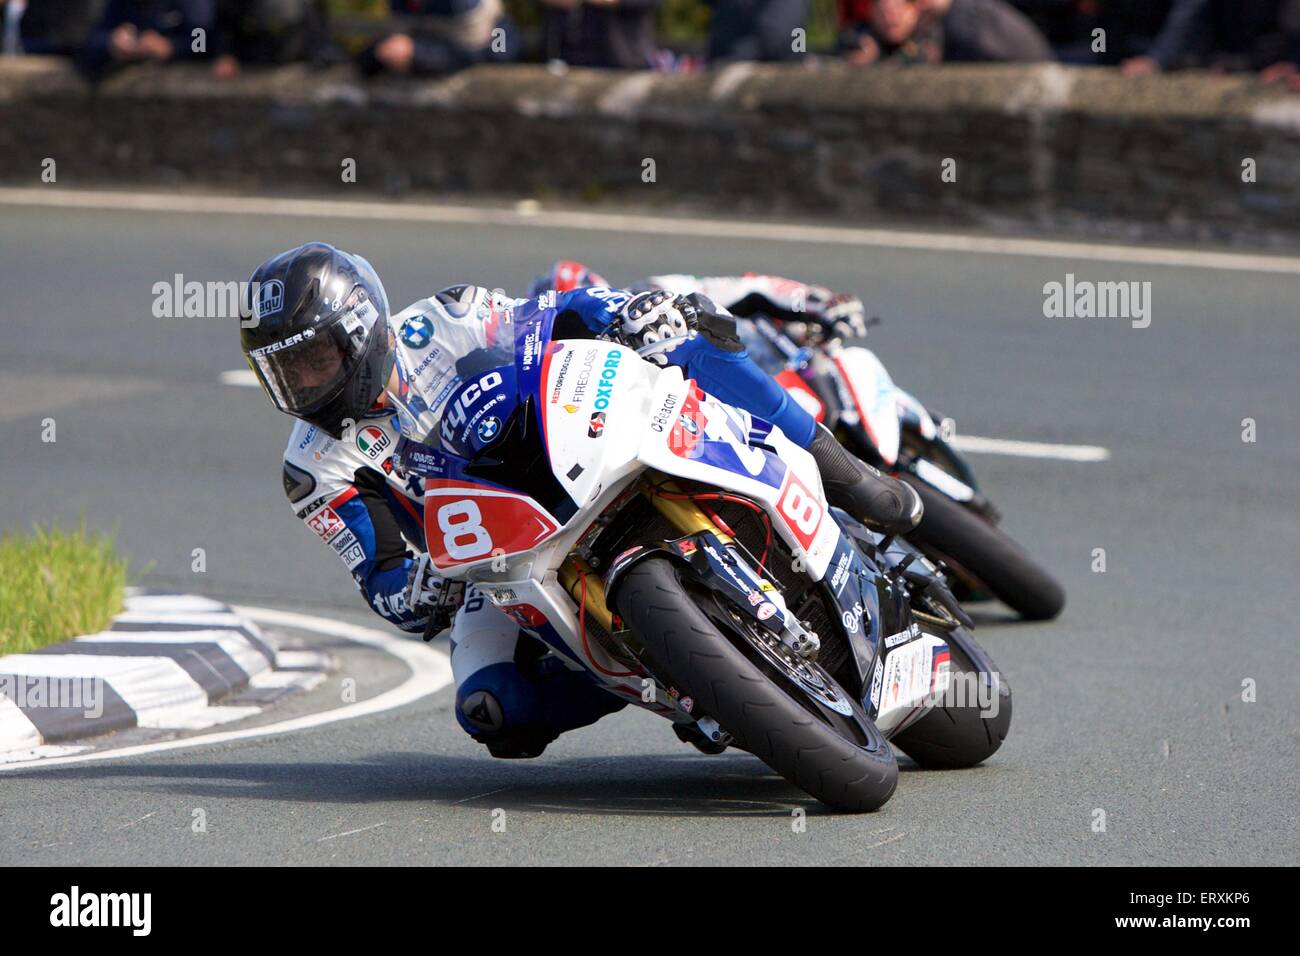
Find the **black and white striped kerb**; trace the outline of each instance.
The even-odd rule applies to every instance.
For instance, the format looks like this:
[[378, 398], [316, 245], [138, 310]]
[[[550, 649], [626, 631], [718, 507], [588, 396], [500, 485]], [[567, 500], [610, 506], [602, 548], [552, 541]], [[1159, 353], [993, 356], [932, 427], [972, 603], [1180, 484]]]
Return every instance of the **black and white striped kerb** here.
[[[195, 729], [250, 715], [257, 708], [213, 706], [223, 698], [256, 682], [276, 667], [277, 650], [255, 624], [220, 602], [191, 595], [133, 594], [126, 599], [126, 609], [106, 631], [42, 648], [34, 653], [0, 656], [0, 761], [17, 752], [131, 728]], [[30, 691], [39, 682], [45, 691], [39, 698]], [[68, 689], [77, 683], [81, 692], [74, 697]], [[7, 697], [22, 684], [24, 692]], [[84, 706], [93, 699], [94, 714]], [[81, 706], [62, 706], [72, 700]]]

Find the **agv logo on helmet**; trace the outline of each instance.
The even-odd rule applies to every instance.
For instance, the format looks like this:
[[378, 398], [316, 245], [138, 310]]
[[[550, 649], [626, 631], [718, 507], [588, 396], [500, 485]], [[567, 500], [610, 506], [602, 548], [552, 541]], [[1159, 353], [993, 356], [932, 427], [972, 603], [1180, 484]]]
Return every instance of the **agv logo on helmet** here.
[[260, 284], [258, 288], [256, 308], [254, 312], [256, 318], [261, 319], [279, 313], [283, 307], [284, 293], [284, 284], [279, 280], [270, 280]]

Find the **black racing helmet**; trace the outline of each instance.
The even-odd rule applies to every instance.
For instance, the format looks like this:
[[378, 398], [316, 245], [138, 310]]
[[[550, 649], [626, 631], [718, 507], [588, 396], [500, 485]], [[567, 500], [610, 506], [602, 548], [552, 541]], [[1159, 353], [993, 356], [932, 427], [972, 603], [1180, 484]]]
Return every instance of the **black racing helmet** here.
[[241, 347], [261, 386], [279, 410], [315, 425], [337, 439], [341, 437], [348, 420], [356, 422], [369, 411], [383, 391], [391, 366], [387, 297], [379, 277], [367, 261], [323, 243], [309, 243], [276, 255], [262, 264], [251, 276], [248, 309], [251, 320], [241, 330]]

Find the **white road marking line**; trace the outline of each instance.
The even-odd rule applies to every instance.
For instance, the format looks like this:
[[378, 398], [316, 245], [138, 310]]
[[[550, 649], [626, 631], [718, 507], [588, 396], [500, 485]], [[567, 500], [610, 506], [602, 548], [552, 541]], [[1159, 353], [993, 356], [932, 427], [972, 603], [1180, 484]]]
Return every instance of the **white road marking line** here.
[[263, 726], [132, 746], [72, 756], [41, 759], [32, 762], [0, 764], [0, 772], [40, 770], [59, 766], [227, 743], [312, 729], [333, 723], [384, 712], [410, 703], [432, 694], [451, 684], [452, 676], [449, 658], [445, 653], [419, 641], [399, 638], [377, 630], [309, 615], [272, 609], [236, 606], [236, 611], [266, 623], [294, 627], [361, 643], [384, 651], [402, 660], [411, 670], [411, 676], [400, 685], [368, 700]]
[[116, 828], [118, 829], [126, 829], [134, 826], [156, 815], [158, 811], [154, 811], [137, 820], [122, 825]]
[[510, 785], [467, 797], [459, 800], [453, 801], [451, 805], [458, 805], [475, 800], [480, 799], [513, 789], [513, 785]]
[[372, 830], [386, 825], [385, 821], [376, 824], [320, 838], [317, 842], [323, 842]]
[[0, 754], [0, 765], [12, 762], [32, 761], [39, 758], [43, 760], [59, 756], [64, 756], [84, 752], [90, 748], [86, 746], [51, 745], [38, 745], [26, 749], [6, 751]]
[[258, 381], [250, 368], [223, 371], [219, 376], [220, 383], [235, 386], [259, 387]]
[[[214, 619], [208, 615], [216, 614], [225, 616], [216, 619], [227, 620], [233, 618], [225, 604], [214, 600], [196, 595], [156, 594], [144, 594], [128, 589], [125, 605], [128, 613], [144, 616], [149, 615], [163, 615], [169, 618], [174, 617], [179, 620], [192, 620], [203, 623]], [[186, 615], [196, 615], [193, 619]]]
[[231, 723], [260, 713], [264, 709], [256, 706], [235, 706], [211, 705], [203, 710], [190, 715], [171, 719], [164, 723], [157, 725], [157, 729], [178, 730], [200, 730], [226, 723]]
[[541, 214], [499, 207], [401, 202], [288, 199], [210, 195], [184, 195], [118, 191], [0, 188], [0, 204], [44, 207], [256, 216], [327, 218], [513, 226], [554, 230], [565, 229], [631, 234], [805, 243], [1124, 263], [1260, 273], [1300, 274], [1300, 257], [1022, 238], [1005, 238], [923, 231], [697, 218], [689, 219], [638, 214], [547, 209]]
[[1045, 443], [992, 438], [957, 434], [949, 442], [959, 450], [972, 453], [1002, 455], [1043, 459], [1055, 459], [1077, 462], [1100, 462], [1110, 459], [1110, 450], [1101, 446]]

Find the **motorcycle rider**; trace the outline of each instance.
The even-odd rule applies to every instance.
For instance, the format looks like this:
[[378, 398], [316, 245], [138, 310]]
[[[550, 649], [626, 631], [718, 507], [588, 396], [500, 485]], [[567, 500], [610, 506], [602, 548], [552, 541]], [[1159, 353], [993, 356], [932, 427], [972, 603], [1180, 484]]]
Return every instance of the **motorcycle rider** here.
[[[393, 453], [402, 434], [430, 442], [448, 400], [464, 377], [476, 373], [460, 361], [486, 346], [520, 300], [481, 287], [452, 286], [392, 316], [381, 280], [366, 260], [321, 243], [309, 243], [269, 258], [251, 276], [254, 322], [241, 329], [241, 345], [258, 381], [278, 409], [299, 418], [284, 453], [284, 488], [299, 517], [341, 557], [374, 610], [404, 630], [431, 632], [454, 620], [451, 636], [457, 722], [496, 757], [536, 757], [559, 733], [591, 723], [625, 704], [546, 651], [546, 647], [474, 592], [436, 577], [425, 552], [423, 502], [418, 479], [404, 479], [394, 467]], [[661, 347], [652, 360], [679, 365], [706, 390], [771, 422], [815, 456], [830, 500], [886, 532], [910, 531], [920, 517], [916, 493], [853, 458], [773, 381], [750, 362], [737, 338], [734, 320], [702, 296], [585, 287], [554, 295], [555, 338], [608, 336], [632, 347]]]
[[[700, 293], [739, 319], [759, 314], [781, 322], [786, 333], [801, 344], [817, 338], [833, 337], [848, 340], [866, 337], [869, 325], [862, 300], [851, 294], [834, 292], [826, 287], [772, 275], [747, 273], [739, 276], [702, 276], [671, 274], [650, 276], [630, 284], [628, 289], [635, 292], [667, 290], [677, 295]], [[534, 277], [526, 296], [533, 298], [550, 289], [563, 292], [586, 286], [609, 286], [608, 282], [583, 263], [575, 260], [557, 260], [548, 271]], [[742, 342], [751, 343], [749, 323], [740, 324]]]

